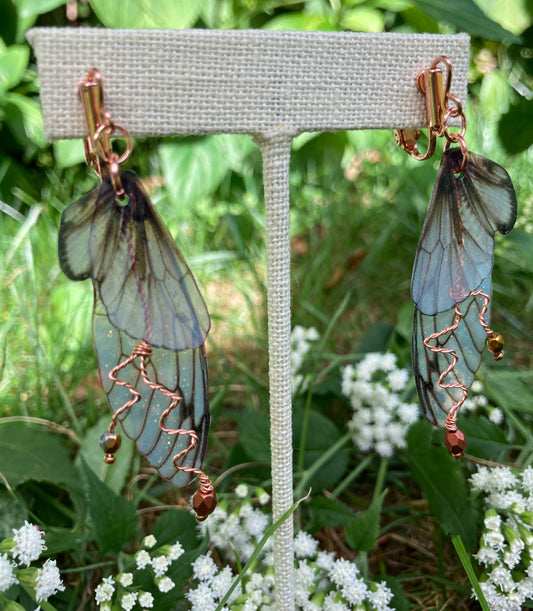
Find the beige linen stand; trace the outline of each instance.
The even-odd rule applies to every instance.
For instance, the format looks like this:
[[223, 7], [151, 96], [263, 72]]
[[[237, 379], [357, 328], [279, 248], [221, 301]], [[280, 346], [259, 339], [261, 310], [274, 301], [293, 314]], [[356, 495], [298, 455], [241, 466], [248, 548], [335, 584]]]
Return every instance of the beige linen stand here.
[[[106, 106], [112, 111], [115, 121], [126, 128], [132, 137], [235, 133], [250, 134], [262, 151], [266, 222], [268, 319], [273, 521], [277, 520], [293, 503], [291, 416], [289, 188], [289, 165], [292, 138], [303, 132], [420, 127], [426, 125], [424, 97], [416, 91], [415, 76], [441, 54], [450, 58], [453, 66], [452, 92], [464, 101], [466, 96], [469, 43], [468, 35], [391, 34], [303, 32], [172, 30], [124, 30], [72, 28], [35, 28], [26, 35], [37, 56], [46, 139], [50, 140], [86, 137], [86, 127], [77, 89], [93, 66], [103, 74]], [[289, 518], [276, 533], [274, 542], [276, 610], [294, 610], [293, 521]]]

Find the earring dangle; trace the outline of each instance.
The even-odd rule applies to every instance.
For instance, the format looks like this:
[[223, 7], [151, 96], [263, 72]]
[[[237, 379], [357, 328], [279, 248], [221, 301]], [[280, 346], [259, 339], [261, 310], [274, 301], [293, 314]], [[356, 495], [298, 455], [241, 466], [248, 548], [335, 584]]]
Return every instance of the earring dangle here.
[[[444, 137], [446, 141], [442, 158], [416, 253], [411, 283], [411, 295], [415, 306], [413, 326], [412, 351], [413, 367], [419, 399], [424, 416], [432, 424], [445, 429], [444, 443], [455, 458], [461, 458], [466, 447], [466, 437], [457, 427], [458, 412], [465, 401], [480, 365], [483, 350], [487, 345], [496, 360], [503, 358], [503, 337], [489, 328], [495, 231], [506, 234], [514, 227], [517, 211], [516, 195], [510, 178], [505, 169], [487, 158], [469, 151], [465, 142], [466, 120], [460, 100], [450, 92], [452, 65], [448, 58], [441, 56], [417, 76], [417, 87], [425, 96], [429, 130], [427, 152], [421, 153], [417, 146], [419, 130], [395, 130], [396, 142], [415, 158], [421, 160], [430, 158], [435, 151], [437, 137]], [[460, 122], [459, 131], [451, 132], [448, 123], [456, 117]]]
[[[98, 362], [99, 376], [113, 414], [110, 426], [100, 439], [106, 463], [113, 463], [122, 440], [115, 427], [119, 421], [126, 435], [135, 441], [138, 449], [162, 477], [182, 488], [198, 476], [199, 487], [193, 498], [193, 507], [199, 521], [205, 519], [216, 507], [216, 497], [211, 481], [201, 469], [206, 448], [209, 423], [208, 373], [205, 344], [210, 327], [209, 314], [194, 278], [175, 242], [153, 206], [139, 178], [131, 171], [119, 169], [129, 156], [133, 147], [128, 132], [114, 122], [111, 113], [104, 107], [102, 80], [98, 71], [93, 68], [79, 90], [90, 134], [84, 141], [87, 159], [101, 179], [102, 184], [65, 209], [61, 218], [58, 245], [59, 262], [64, 273], [72, 280], [92, 279], [94, 292], [93, 337]], [[120, 156], [112, 150], [111, 140], [113, 134], [123, 135], [126, 142], [125, 151]]]

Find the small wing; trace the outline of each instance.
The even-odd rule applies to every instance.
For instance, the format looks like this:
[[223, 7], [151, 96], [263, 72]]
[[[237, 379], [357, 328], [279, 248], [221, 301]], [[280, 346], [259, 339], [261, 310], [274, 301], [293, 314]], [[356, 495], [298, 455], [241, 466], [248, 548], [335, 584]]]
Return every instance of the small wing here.
[[462, 152], [458, 149], [450, 149], [444, 152], [419, 243], [415, 260], [411, 283], [412, 298], [421, 315], [432, 315], [451, 310], [482, 284], [492, 271], [495, 232], [508, 233], [515, 223], [517, 207], [515, 192], [509, 176], [501, 166], [477, 154], [469, 153], [468, 163], [462, 175], [456, 175], [454, 170], [460, 165]]
[[[422, 314], [415, 306], [412, 341], [412, 357], [414, 373], [421, 409], [427, 420], [435, 426], [442, 426], [450, 409], [462, 396], [462, 390], [455, 388], [442, 388], [439, 384], [439, 377], [448, 367], [452, 361], [452, 355], [430, 351], [424, 344], [424, 339], [452, 325], [455, 317], [454, 309], [433, 316]], [[483, 351], [486, 345], [487, 336], [480, 322], [479, 317], [483, 304], [482, 296], [470, 296], [459, 307], [464, 316], [456, 330], [440, 337], [436, 340], [432, 340], [431, 345], [454, 350], [458, 358], [457, 364], [443, 381], [445, 383], [458, 383], [469, 389], [480, 366]], [[491, 280], [487, 277], [480, 287], [487, 295], [491, 295]], [[488, 325], [490, 320], [490, 304], [484, 317]]]
[[[174, 352], [159, 348], [154, 349], [147, 369], [149, 378], [181, 396], [185, 399], [169, 413], [165, 423], [166, 428], [194, 430], [199, 436], [198, 442], [182, 461], [182, 466], [200, 468], [205, 454], [210, 419], [208, 389], [208, 369], [204, 345], [196, 349]], [[126, 435], [135, 441], [139, 452], [144, 455], [161, 476], [179, 487], [187, 485], [195, 475], [177, 469], [171, 459], [190, 445], [189, 435], [172, 435], [161, 430], [159, 423], [161, 415], [170, 405], [171, 400], [159, 391], [151, 389], [143, 380], [137, 360], [120, 370], [117, 375], [118, 379], [128, 382], [140, 393], [141, 399], [119, 417], [121, 424]], [[109, 371], [130, 356], [137, 342], [111, 324], [95, 287], [95, 302], [93, 316], [93, 335], [100, 378], [113, 414], [133, 397], [127, 388], [118, 385], [109, 378]]]
[[66, 208], [62, 215], [59, 236], [59, 262], [64, 273], [73, 280], [81, 280], [91, 277], [96, 283], [101, 301], [112, 324], [137, 340], [143, 339], [153, 346], [175, 351], [197, 348], [203, 345], [210, 327], [209, 315], [194, 278], [175, 242], [152, 205], [140, 181], [133, 172], [125, 171], [120, 175], [126, 198], [123, 203], [116, 196], [109, 178], [100, 186]]

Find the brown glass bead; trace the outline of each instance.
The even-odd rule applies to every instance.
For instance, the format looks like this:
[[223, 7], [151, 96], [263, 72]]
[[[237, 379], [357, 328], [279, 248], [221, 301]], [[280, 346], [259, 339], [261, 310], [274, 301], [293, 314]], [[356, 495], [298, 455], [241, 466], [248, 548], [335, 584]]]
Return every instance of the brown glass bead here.
[[121, 435], [117, 433], [106, 431], [100, 438], [100, 446], [106, 454], [113, 454], [118, 451], [121, 445]]
[[457, 459], [462, 457], [467, 444], [465, 436], [461, 431], [457, 429], [458, 430], [447, 430], [444, 437], [444, 443], [447, 448], [450, 452], [453, 457]]
[[210, 490], [209, 492], [204, 492], [200, 489], [198, 489], [193, 498], [193, 508], [196, 514], [197, 521], [204, 521], [213, 511], [217, 504], [216, 494], [214, 490]]
[[116, 458], [113, 454], [107, 453], [104, 458], [104, 462], [107, 464], [113, 464], [116, 462]]
[[493, 334], [488, 339], [488, 347], [491, 352], [493, 352], [493, 358], [496, 360], [501, 360], [504, 354], [503, 350], [504, 342], [503, 336], [499, 334]]

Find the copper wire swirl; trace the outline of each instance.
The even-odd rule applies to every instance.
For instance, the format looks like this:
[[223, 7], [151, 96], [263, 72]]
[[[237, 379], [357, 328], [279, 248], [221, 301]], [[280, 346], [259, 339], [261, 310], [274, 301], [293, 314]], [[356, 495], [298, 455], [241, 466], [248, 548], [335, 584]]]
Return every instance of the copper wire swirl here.
[[141, 396], [137, 389], [128, 382], [121, 380], [117, 377], [118, 372], [130, 364], [139, 356], [139, 368], [144, 382], [152, 390], [161, 392], [165, 396], [172, 400], [160, 417], [159, 425], [161, 430], [170, 435], [187, 435], [190, 440], [189, 445], [183, 450], [173, 456], [172, 460], [177, 470], [196, 475], [199, 479], [199, 487], [201, 492], [210, 494], [213, 490], [212, 484], [208, 476], [199, 468], [185, 466], [179, 463], [194, 449], [199, 440], [198, 435], [193, 429], [171, 429], [166, 427], [165, 422], [170, 413], [183, 401], [183, 397], [150, 379], [147, 370], [147, 361], [153, 353], [152, 347], [146, 341], [141, 341], [135, 347], [130, 356], [111, 370], [108, 375], [113, 382], [128, 389], [133, 397], [115, 412], [108, 430], [110, 434], [114, 432], [118, 418], [140, 400]]
[[[438, 339], [448, 334], [456, 331], [464, 315], [460, 310], [458, 305], [456, 305], [454, 322], [440, 331], [427, 336], [423, 341], [426, 348], [435, 353], [450, 354], [453, 359], [445, 371], [440, 374], [438, 381], [439, 386], [444, 389], [455, 388], [461, 390], [462, 394], [459, 400], [454, 403], [447, 414], [444, 425], [447, 431], [455, 431], [457, 428], [456, 424], [458, 411], [467, 399], [469, 388], [458, 382], [450, 383], [445, 383], [444, 380], [453, 370], [457, 364], [459, 359], [455, 350], [436, 345], [431, 345], [429, 342]], [[472, 297], [483, 296], [483, 305], [478, 316], [480, 324], [489, 338], [493, 337], [495, 334], [489, 327], [485, 317], [490, 301], [490, 296], [481, 290], [477, 290], [470, 293], [468, 297]]]

